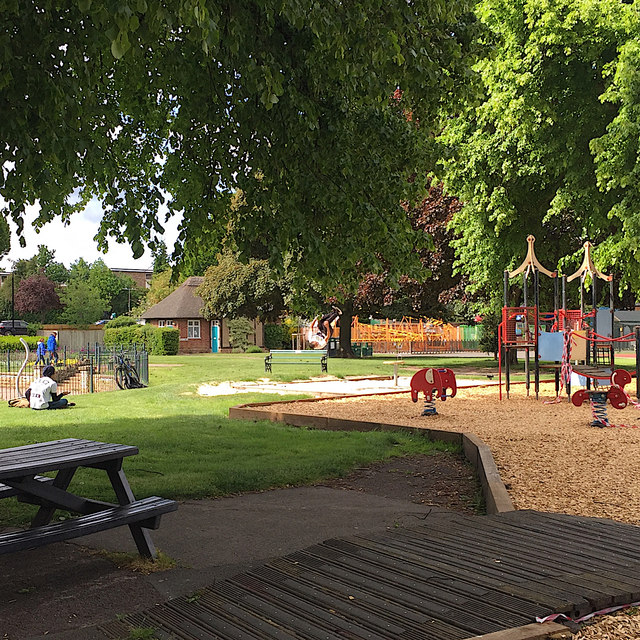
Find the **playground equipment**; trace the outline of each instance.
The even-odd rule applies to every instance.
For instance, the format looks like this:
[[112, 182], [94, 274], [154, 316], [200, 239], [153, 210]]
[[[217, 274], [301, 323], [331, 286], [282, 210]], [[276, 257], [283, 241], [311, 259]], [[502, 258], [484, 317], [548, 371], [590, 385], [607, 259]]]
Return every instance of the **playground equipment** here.
[[358, 317], [354, 317], [352, 324], [351, 336], [352, 342], [374, 344], [376, 353], [429, 353], [454, 352], [469, 348], [469, 344], [477, 345], [477, 327], [447, 325], [441, 320], [430, 318], [403, 318], [399, 320], [386, 319], [365, 324], [359, 321]]
[[[533, 350], [535, 369], [535, 390], [537, 398], [539, 391], [539, 366], [538, 362], [539, 336], [539, 274], [543, 273], [554, 280], [554, 313], [557, 312], [558, 300], [557, 271], [552, 272], [543, 267], [536, 256], [534, 247], [535, 239], [534, 235], [529, 235], [527, 239], [528, 249], [525, 259], [521, 265], [513, 271], [504, 270], [504, 304], [502, 312], [502, 321], [499, 327], [499, 343], [500, 353], [505, 355], [506, 394], [508, 399], [510, 387], [510, 354], [512, 350], [525, 350], [525, 375], [527, 396], [530, 390], [530, 357]], [[509, 281], [523, 273], [522, 289], [523, 293], [523, 306], [509, 307]], [[530, 305], [529, 296], [528, 281], [530, 273], [533, 277], [534, 305]], [[502, 358], [500, 358], [499, 369], [500, 391], [500, 399], [502, 399]]]
[[[525, 260], [515, 271], [504, 271], [504, 306], [499, 331], [499, 346], [505, 362], [506, 394], [509, 398], [510, 380], [509, 354], [513, 350], [525, 352], [525, 383], [528, 396], [530, 391], [530, 359], [533, 352], [536, 399], [539, 393], [540, 373], [541, 367], [554, 370], [557, 397], [564, 385], [567, 389], [567, 394], [571, 394], [571, 372], [578, 373], [585, 381], [588, 389], [593, 381], [609, 379], [615, 370], [614, 340], [626, 340], [628, 336], [617, 339], [613, 338], [614, 314], [613, 277], [600, 272], [593, 264], [591, 242], [584, 242], [585, 255], [582, 264], [572, 276], [562, 276], [562, 307], [559, 306], [559, 287], [557, 271], [552, 272], [544, 268], [536, 258], [534, 247], [535, 237], [531, 235], [527, 237], [528, 251]], [[598, 279], [609, 283], [609, 305], [611, 316], [611, 325], [601, 335], [597, 325]], [[539, 311], [539, 276], [540, 272], [552, 278], [554, 283], [554, 311], [545, 313]], [[522, 288], [523, 306], [508, 307], [510, 280], [523, 273]], [[566, 285], [580, 278], [580, 310], [567, 310]], [[585, 301], [585, 282], [588, 276], [591, 282], [592, 298], [592, 309], [587, 312]], [[533, 275], [533, 306], [529, 301], [528, 276]], [[500, 396], [502, 400], [502, 357], [499, 366]], [[635, 341], [640, 345], [640, 333]], [[550, 331], [542, 331], [543, 325]], [[636, 350], [636, 358], [640, 357], [640, 353]], [[579, 364], [571, 365], [572, 360]]]
[[434, 395], [444, 401], [447, 399], [447, 389], [452, 390], [448, 397], [455, 397], [457, 390], [457, 386], [454, 372], [450, 369], [440, 368], [425, 368], [415, 373], [410, 382], [411, 394], [411, 398], [414, 403], [418, 401], [419, 392], [423, 392], [425, 396], [425, 400], [424, 409], [421, 415], [426, 416], [437, 414], [435, 403]]
[[600, 427], [600, 428], [613, 426], [608, 419], [607, 414], [606, 402], [609, 401], [614, 408], [619, 409], [624, 409], [631, 400], [623, 387], [630, 382], [632, 378], [631, 374], [625, 370], [617, 370], [612, 373], [610, 380], [610, 386], [608, 390], [596, 389], [592, 390], [588, 389], [581, 389], [575, 392], [571, 398], [572, 403], [579, 408], [587, 399], [590, 403], [593, 419], [591, 426]]

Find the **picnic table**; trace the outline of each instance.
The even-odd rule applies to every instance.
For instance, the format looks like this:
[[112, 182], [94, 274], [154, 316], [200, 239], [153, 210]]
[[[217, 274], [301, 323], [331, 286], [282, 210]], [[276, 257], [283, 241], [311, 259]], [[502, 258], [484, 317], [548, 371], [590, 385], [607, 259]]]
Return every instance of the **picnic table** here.
[[[19, 501], [40, 506], [28, 530], [0, 533], [0, 554], [29, 549], [121, 526], [128, 525], [140, 554], [150, 558], [157, 557], [148, 529], [158, 529], [161, 515], [177, 509], [177, 502], [154, 496], [137, 501], [122, 468], [123, 458], [138, 454], [138, 448], [130, 445], [113, 444], [81, 439], [69, 438], [0, 450], [0, 499], [16, 496]], [[69, 491], [69, 486], [77, 470], [82, 467], [105, 471], [117, 498], [117, 504], [86, 498]], [[54, 513], [59, 509], [80, 515], [75, 518], [51, 524]], [[55, 471], [55, 477], [39, 475]]]

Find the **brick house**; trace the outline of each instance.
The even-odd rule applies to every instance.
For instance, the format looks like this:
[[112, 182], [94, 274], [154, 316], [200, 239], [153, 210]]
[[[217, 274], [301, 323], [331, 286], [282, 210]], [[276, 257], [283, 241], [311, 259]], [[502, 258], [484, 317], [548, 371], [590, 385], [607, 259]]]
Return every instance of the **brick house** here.
[[[203, 278], [198, 276], [191, 276], [173, 292], [161, 301], [144, 312], [141, 317], [145, 322], [159, 327], [168, 326], [174, 326], [180, 330], [180, 340], [179, 353], [199, 353], [223, 351], [230, 351], [229, 334], [226, 320], [214, 321], [206, 320], [202, 314], [203, 301], [194, 291], [203, 283]], [[262, 346], [262, 325], [259, 321], [253, 320], [254, 334], [249, 336], [249, 343]]]
[[110, 270], [115, 274], [119, 276], [126, 276], [131, 277], [137, 286], [143, 289], [148, 289], [151, 285], [151, 280], [153, 276], [153, 269], [133, 269], [111, 268]]

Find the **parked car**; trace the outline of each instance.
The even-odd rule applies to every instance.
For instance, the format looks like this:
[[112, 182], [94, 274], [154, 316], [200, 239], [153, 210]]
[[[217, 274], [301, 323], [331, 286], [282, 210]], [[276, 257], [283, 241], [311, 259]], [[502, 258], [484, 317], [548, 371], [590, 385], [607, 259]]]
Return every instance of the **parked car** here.
[[0, 335], [28, 335], [28, 322], [21, 320], [4, 320], [0, 322]]

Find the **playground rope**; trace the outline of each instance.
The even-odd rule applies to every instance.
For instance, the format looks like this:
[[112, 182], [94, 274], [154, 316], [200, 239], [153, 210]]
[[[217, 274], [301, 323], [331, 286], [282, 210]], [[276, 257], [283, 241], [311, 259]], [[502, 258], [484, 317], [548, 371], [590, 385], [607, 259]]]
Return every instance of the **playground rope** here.
[[562, 402], [561, 394], [566, 384], [568, 385], [571, 377], [572, 369], [570, 360], [572, 332], [568, 330], [564, 332], [563, 343], [563, 350], [561, 362], [560, 387], [557, 393], [555, 400], [549, 401], [545, 401], [544, 404], [553, 404]]
[[593, 342], [630, 342], [635, 340], [635, 334], [632, 333], [626, 334], [617, 338], [613, 338], [605, 336], [592, 332], [591, 336], [596, 336], [595, 338], [590, 336], [584, 335], [580, 333], [575, 334], [576, 336], [588, 341]]

